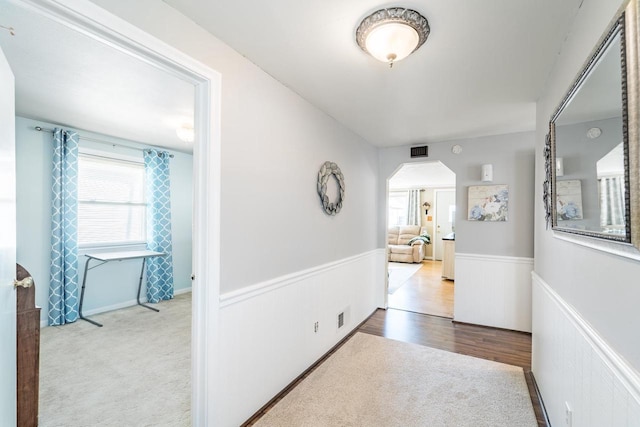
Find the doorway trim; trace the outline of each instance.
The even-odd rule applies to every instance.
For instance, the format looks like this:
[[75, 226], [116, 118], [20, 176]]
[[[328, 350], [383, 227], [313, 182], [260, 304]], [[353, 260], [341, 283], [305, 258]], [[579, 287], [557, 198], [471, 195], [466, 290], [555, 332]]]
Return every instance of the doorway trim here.
[[217, 344], [219, 335], [220, 251], [220, 233], [221, 131], [221, 77], [218, 72], [122, 19], [86, 0], [9, 0], [14, 3], [84, 34], [103, 44], [107, 45], [194, 85], [195, 94], [194, 121], [193, 183], [193, 229], [199, 231], [193, 234], [193, 249], [192, 270], [195, 278], [192, 282], [192, 399], [191, 408], [193, 425], [208, 425], [215, 418], [217, 397], [219, 390], [217, 374], [218, 360]]
[[[458, 179], [457, 175], [452, 168], [448, 166], [446, 162], [437, 158], [433, 159], [420, 159], [415, 161], [401, 162], [384, 178], [385, 185], [384, 192], [384, 215], [382, 219], [384, 221], [385, 251], [384, 269], [385, 279], [384, 295], [381, 299], [384, 303], [380, 307], [385, 309], [388, 308], [388, 279], [389, 275], [387, 255], [389, 250], [387, 233], [388, 229], [389, 196], [390, 190], [389, 183], [391, 178], [405, 166], [408, 165], [430, 163], [440, 163], [456, 175], [454, 186], [445, 186], [439, 185], [435, 187], [429, 187], [434, 189], [434, 204], [435, 202], [435, 191], [457, 191], [457, 186]], [[432, 239], [433, 249], [431, 260], [435, 260], [435, 242], [436, 234], [435, 225], [436, 221], [434, 221], [434, 227]], [[431, 207], [434, 211], [434, 220], [436, 207], [435, 204]]]
[[[436, 261], [436, 246], [437, 232], [438, 216], [437, 209], [438, 201], [437, 203], [438, 196], [437, 198], [438, 193], [443, 192], [453, 192], [457, 194], [457, 191], [455, 186], [451, 187], [447, 187], [435, 188], [433, 189], [434, 195], [434, 207], [433, 205], [434, 213], [434, 243], [432, 256], [432, 260]], [[457, 175], [456, 178], [457, 180]]]

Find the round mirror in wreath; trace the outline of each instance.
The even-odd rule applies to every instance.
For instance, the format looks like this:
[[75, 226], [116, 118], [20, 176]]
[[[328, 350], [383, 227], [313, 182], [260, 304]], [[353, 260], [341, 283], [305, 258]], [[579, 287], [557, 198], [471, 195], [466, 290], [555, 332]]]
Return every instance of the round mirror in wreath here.
[[[324, 211], [329, 215], [334, 215], [340, 212], [344, 201], [345, 189], [344, 177], [339, 167], [333, 162], [326, 161], [322, 166], [318, 174], [317, 189]], [[329, 196], [327, 194], [327, 185], [331, 179], [335, 179], [338, 185], [338, 192], [337, 199], [333, 202], [329, 200]]]

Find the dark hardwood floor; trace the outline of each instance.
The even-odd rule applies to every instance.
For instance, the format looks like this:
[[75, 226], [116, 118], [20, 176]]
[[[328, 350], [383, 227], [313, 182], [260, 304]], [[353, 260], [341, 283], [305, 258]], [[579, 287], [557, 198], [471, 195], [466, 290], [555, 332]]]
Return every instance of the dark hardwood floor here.
[[525, 333], [466, 324], [455, 323], [450, 319], [393, 309], [383, 310], [379, 309], [360, 327], [359, 331], [398, 340], [495, 361], [522, 367], [526, 370], [531, 370], [531, 336]]

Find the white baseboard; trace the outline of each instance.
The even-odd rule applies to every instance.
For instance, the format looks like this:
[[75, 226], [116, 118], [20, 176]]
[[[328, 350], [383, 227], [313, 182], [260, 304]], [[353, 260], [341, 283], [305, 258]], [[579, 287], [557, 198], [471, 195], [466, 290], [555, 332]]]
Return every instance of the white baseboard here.
[[572, 306], [563, 299], [539, 276], [533, 271], [533, 341], [532, 368], [539, 387], [552, 425], [564, 425], [565, 401], [573, 408], [573, 426], [640, 426], [640, 374], [625, 361]]
[[[84, 311], [82, 315], [86, 317], [111, 311], [129, 307], [137, 305], [137, 299], [133, 299], [111, 305], [100, 307], [90, 310]], [[174, 295], [178, 295], [190, 292], [192, 291], [191, 287], [174, 290]], [[41, 319], [40, 327], [42, 328], [48, 326], [48, 319], [44, 318], [46, 319]], [[146, 296], [141, 296], [140, 300], [143, 304], [147, 302]]]
[[[219, 407], [225, 408], [220, 425], [240, 425], [356, 327], [374, 311], [384, 293], [385, 279], [385, 251], [376, 249], [368, 252], [263, 282], [238, 291], [227, 293], [221, 296], [219, 349], [221, 370], [220, 379], [227, 386]], [[345, 325], [338, 330], [337, 323], [340, 312], [344, 312]], [[314, 327], [317, 321], [318, 327], [317, 333]]]
[[526, 332], [531, 332], [531, 272], [533, 268], [533, 259], [529, 258], [474, 254], [455, 253], [454, 317], [455, 321], [495, 327]]

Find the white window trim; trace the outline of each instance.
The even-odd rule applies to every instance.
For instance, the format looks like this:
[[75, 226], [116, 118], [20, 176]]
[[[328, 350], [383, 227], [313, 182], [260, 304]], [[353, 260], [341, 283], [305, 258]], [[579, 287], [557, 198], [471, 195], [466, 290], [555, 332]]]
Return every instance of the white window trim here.
[[80, 155], [87, 155], [123, 161], [136, 163], [144, 165], [144, 162], [142, 154], [143, 149], [140, 149], [132, 147], [123, 147], [129, 149], [136, 151], [139, 155], [128, 154], [120, 152], [116, 152], [95, 148], [83, 146], [80, 146], [78, 150]]

